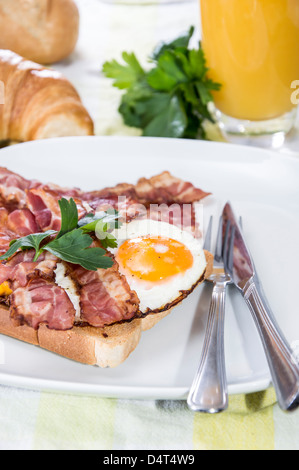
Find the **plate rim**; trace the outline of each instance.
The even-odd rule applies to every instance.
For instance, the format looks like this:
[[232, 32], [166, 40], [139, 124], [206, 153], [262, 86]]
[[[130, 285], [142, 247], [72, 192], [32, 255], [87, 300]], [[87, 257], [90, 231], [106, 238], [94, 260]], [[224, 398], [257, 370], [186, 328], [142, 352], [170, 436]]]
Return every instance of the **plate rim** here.
[[[186, 386], [177, 387], [155, 386], [153, 387], [145, 386], [97, 385], [72, 382], [66, 382], [58, 380], [39, 379], [25, 377], [27, 376], [0, 373], [0, 385], [10, 387], [16, 387], [22, 389], [40, 392], [71, 394], [83, 394], [89, 396], [105, 398], [125, 399], [172, 400], [186, 400], [189, 390]], [[264, 391], [271, 387], [271, 378], [265, 375], [257, 380], [251, 380], [243, 383], [228, 384], [228, 391], [229, 395], [249, 394]], [[110, 392], [113, 388], [114, 392]]]
[[298, 164], [299, 164], [299, 150], [297, 155], [295, 152], [280, 152], [277, 150], [254, 146], [251, 146], [243, 144], [236, 144], [228, 142], [203, 140], [197, 139], [168, 138], [162, 137], [139, 136], [117, 135], [104, 135], [102, 136], [96, 135], [94, 136], [78, 136], [60, 137], [23, 142], [17, 142], [5, 147], [0, 148], [0, 152], [8, 152], [15, 148], [20, 148], [32, 146], [45, 145], [49, 144], [52, 145], [58, 144], [62, 142], [81, 141], [104, 141], [116, 141], [114, 142], [124, 141], [141, 142], [139, 141], [156, 142], [177, 143], [178, 145], [182, 145], [186, 143], [193, 145], [213, 146], [224, 147], [240, 151], [238, 158], [245, 158], [245, 155], [241, 151], [262, 154], [274, 157], [283, 160], [289, 160]]
[[[23, 375], [6, 373], [0, 372], [0, 383], [3, 385], [35, 390], [47, 390], [51, 392], [62, 393], [75, 393], [115, 398], [166, 399], [186, 399], [188, 392], [187, 387], [181, 386], [156, 386], [152, 387], [144, 386], [109, 385], [103, 384], [81, 383], [68, 381], [30, 377]], [[248, 152], [253, 154], [275, 158], [285, 162], [289, 161], [299, 166], [299, 154], [280, 153], [274, 150], [224, 142], [206, 141], [199, 140], [133, 136], [78, 136], [74, 137], [63, 137], [19, 143], [14, 144], [0, 149], [0, 167], [2, 153], [9, 153], [13, 152], [15, 148], [27, 148], [32, 146], [59, 145], [62, 141], [66, 143], [91, 141], [100, 143], [109, 141], [120, 142], [139, 142], [143, 141], [148, 142], [163, 142], [173, 145], [178, 142], [180, 146], [187, 142], [192, 145], [201, 145], [206, 147], [211, 146], [220, 148], [233, 149], [233, 153], [240, 151], [238, 157], [244, 159], [248, 162]], [[263, 374], [256, 379], [247, 380], [243, 379], [238, 382], [230, 383], [228, 389], [231, 395], [257, 392], [265, 390], [271, 386], [270, 372], [267, 374]]]

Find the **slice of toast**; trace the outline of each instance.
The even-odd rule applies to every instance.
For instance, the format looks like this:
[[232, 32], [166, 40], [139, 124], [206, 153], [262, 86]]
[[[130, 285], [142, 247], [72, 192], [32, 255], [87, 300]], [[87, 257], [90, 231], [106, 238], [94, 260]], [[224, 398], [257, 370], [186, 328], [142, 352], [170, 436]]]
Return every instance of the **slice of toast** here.
[[[170, 306], [168, 309], [162, 312], [152, 313], [142, 318], [138, 318], [134, 320], [116, 324], [102, 328], [74, 326], [72, 329], [65, 331], [49, 329], [45, 324], [41, 324], [38, 331], [28, 326], [15, 326], [10, 318], [9, 309], [5, 307], [0, 307], [0, 333], [45, 349], [65, 357], [84, 364], [98, 366], [102, 368], [108, 367], [113, 368], [124, 362], [137, 346], [140, 341], [143, 331], [149, 330], [170, 313], [174, 307]], [[213, 268], [213, 257], [209, 252], [205, 252], [207, 263], [205, 274], [201, 281], [202, 282], [210, 276]], [[180, 302], [189, 294], [187, 293], [182, 293]]]

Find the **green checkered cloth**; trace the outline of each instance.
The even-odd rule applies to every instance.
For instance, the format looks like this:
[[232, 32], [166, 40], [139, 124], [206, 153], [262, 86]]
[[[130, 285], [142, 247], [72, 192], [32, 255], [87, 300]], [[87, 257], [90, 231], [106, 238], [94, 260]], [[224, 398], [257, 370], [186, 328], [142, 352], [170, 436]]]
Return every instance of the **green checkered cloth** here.
[[127, 400], [41, 392], [0, 386], [0, 449], [7, 450], [170, 450], [299, 450], [299, 412], [289, 414], [283, 412], [278, 408], [273, 390], [246, 395], [231, 395], [229, 411], [218, 415], [209, 415], [196, 413], [189, 410], [185, 401], [150, 400]]

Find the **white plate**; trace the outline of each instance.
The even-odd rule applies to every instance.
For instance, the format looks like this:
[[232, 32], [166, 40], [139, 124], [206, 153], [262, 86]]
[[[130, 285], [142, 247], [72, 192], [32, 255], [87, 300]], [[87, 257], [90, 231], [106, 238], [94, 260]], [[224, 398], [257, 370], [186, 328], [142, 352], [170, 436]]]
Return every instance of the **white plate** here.
[[[204, 202], [204, 216], [205, 224], [211, 214], [218, 216], [225, 202], [230, 199], [236, 212], [242, 215], [245, 234], [274, 313], [288, 341], [296, 347], [299, 339], [299, 320], [297, 298], [297, 268], [299, 264], [298, 236], [299, 230], [299, 159], [252, 148], [205, 142], [167, 139], [139, 138], [90, 137], [59, 139], [21, 144], [0, 150], [0, 164], [28, 178], [91, 190], [122, 182], [135, 182], [142, 176], [148, 177], [166, 170], [212, 193]], [[140, 343], [124, 364], [114, 369], [101, 369], [79, 364], [41, 349], [4, 336], [0, 338], [1, 353], [0, 383], [23, 387], [114, 397], [167, 399], [182, 399], [186, 397], [200, 358], [208, 309], [210, 287], [204, 284], [153, 329], [144, 333]], [[233, 288], [229, 291], [226, 319], [225, 344], [229, 393], [247, 393], [266, 389], [270, 383], [270, 375], [260, 341], [249, 313], [238, 293]]]

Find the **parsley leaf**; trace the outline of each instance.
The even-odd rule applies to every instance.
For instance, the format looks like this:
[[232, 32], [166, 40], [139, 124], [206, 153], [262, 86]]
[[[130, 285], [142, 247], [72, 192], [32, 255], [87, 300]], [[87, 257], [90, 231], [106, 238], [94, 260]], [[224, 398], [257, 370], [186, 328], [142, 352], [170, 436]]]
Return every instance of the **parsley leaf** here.
[[[91, 247], [93, 240], [89, 233], [96, 233], [104, 248], [112, 247], [113, 248], [117, 246], [116, 238], [107, 231], [119, 227], [120, 223], [119, 218], [119, 212], [112, 210], [95, 214], [89, 214], [79, 221], [78, 210], [74, 199], [67, 200], [62, 198], [59, 203], [61, 214], [61, 228], [59, 232], [50, 230], [42, 233], [31, 234], [25, 237], [11, 241], [9, 250], [4, 255], [0, 257], [0, 261], [7, 260], [20, 250], [34, 249], [36, 253], [33, 261], [37, 261], [42, 252], [47, 251], [62, 260], [74, 264], [80, 265], [86, 269], [94, 271], [100, 268], [107, 269], [113, 265], [113, 261], [109, 256], [107, 258], [105, 249], [98, 247]], [[41, 243], [52, 237], [48, 243]]]
[[124, 52], [122, 56], [124, 65], [114, 60], [106, 62], [103, 66], [103, 73], [113, 80], [113, 85], [123, 91], [119, 107], [119, 111], [126, 125], [141, 129], [144, 136], [172, 137], [181, 138], [206, 138], [204, 124], [206, 120], [214, 122], [214, 118], [209, 109], [209, 105], [213, 100], [213, 92], [220, 90], [220, 84], [213, 81], [208, 77], [208, 70], [204, 53], [200, 42], [197, 49], [189, 47], [190, 41], [194, 33], [193, 25], [188, 31], [169, 43], [163, 43], [158, 45], [149, 59], [151, 66], [147, 71], [143, 69], [135, 55]]
[[103, 66], [103, 71], [107, 77], [112, 77], [115, 81], [115, 86], [121, 89], [125, 89], [130, 87], [144, 77], [145, 72], [136, 57], [134, 53], [123, 52], [122, 57], [124, 61], [127, 65], [123, 65], [114, 60], [110, 62], [106, 62]]
[[120, 216], [119, 212], [113, 209], [108, 209], [107, 211], [103, 211], [95, 213], [88, 214], [78, 222], [78, 227], [82, 229], [83, 231], [88, 232], [95, 232], [96, 225], [101, 221], [108, 225], [106, 227], [112, 230], [120, 227]]
[[94, 232], [104, 248], [117, 248], [117, 242], [114, 236], [109, 232], [120, 227], [119, 214], [117, 210], [110, 209], [105, 212], [101, 212], [94, 214], [89, 214], [79, 221], [78, 227], [85, 233], [89, 233]]
[[41, 242], [53, 235], [57, 233], [57, 232], [51, 230], [43, 233], [31, 234], [25, 237], [21, 238], [17, 240], [13, 240], [10, 244], [10, 247], [6, 254], [0, 257], [0, 261], [8, 259], [14, 255], [18, 250], [23, 249], [21, 250], [28, 249], [33, 249], [36, 251], [36, 255], [33, 261], [36, 261], [40, 255], [42, 251], [40, 248]]
[[181, 83], [187, 82], [189, 80], [188, 77], [183, 69], [182, 65], [177, 59], [175, 52], [170, 50], [165, 50], [159, 57], [156, 64], [156, 67], [149, 71], [147, 77], [147, 81], [151, 88], [160, 91], [164, 91], [169, 92], [173, 91], [176, 86]]
[[78, 225], [78, 210], [75, 201], [71, 198], [69, 201], [63, 197], [59, 202], [60, 209], [61, 213], [61, 228], [57, 238], [59, 238], [70, 231], [76, 229]]
[[162, 53], [166, 50], [174, 50], [181, 47], [183, 48], [187, 48], [192, 37], [195, 29], [192, 25], [187, 32], [181, 33], [183, 34], [169, 43], [162, 42], [159, 44], [157, 46], [154, 50], [152, 54], [152, 59], [157, 60]]
[[[159, 99], [160, 108], [160, 112], [152, 117], [144, 128], [143, 136], [151, 136], [155, 135], [162, 136], [170, 135], [172, 137], [180, 137], [186, 128], [187, 120], [186, 112], [184, 106], [180, 97], [175, 95], [173, 96], [166, 95], [168, 100]], [[154, 110], [154, 104], [158, 97], [153, 97], [150, 107]]]
[[108, 268], [113, 265], [113, 261], [111, 258], [104, 256], [106, 253], [104, 249], [100, 248], [89, 248], [93, 241], [89, 235], [83, 233], [79, 228], [66, 234], [59, 238], [57, 238], [44, 247], [44, 249], [60, 259], [67, 262], [80, 265], [84, 268], [91, 271], [95, 271], [99, 268]]

